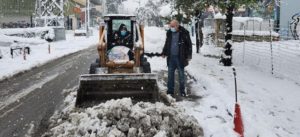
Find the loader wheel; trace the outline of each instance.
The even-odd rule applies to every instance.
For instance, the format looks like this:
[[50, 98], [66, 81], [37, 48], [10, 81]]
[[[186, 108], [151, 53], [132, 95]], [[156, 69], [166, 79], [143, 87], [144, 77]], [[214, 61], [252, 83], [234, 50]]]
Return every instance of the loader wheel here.
[[100, 64], [100, 59], [98, 57], [95, 62], [98, 64]]
[[99, 66], [98, 63], [92, 63], [90, 66], [89, 74], [95, 74], [96, 72], [96, 68]]
[[144, 64], [142, 65], [144, 73], [151, 73], [151, 70], [150, 63], [147, 61], [142, 63]]

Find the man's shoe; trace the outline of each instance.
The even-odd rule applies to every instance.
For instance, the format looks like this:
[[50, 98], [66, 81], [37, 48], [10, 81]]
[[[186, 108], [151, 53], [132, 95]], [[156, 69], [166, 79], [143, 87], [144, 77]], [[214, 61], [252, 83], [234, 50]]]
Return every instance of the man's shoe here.
[[167, 94], [170, 95], [174, 95], [174, 92], [167, 91]]

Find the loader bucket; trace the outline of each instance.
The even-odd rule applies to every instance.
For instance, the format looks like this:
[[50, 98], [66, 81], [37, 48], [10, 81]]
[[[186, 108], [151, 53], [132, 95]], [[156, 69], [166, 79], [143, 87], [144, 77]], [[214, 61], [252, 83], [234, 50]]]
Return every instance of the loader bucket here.
[[140, 73], [138, 74], [88, 74], [80, 76], [80, 84], [77, 93], [76, 103], [76, 107], [92, 106], [93, 104], [102, 102], [106, 100], [126, 97], [130, 97], [134, 100], [141, 101], [158, 101], [158, 97], [157, 74], [147, 73]]

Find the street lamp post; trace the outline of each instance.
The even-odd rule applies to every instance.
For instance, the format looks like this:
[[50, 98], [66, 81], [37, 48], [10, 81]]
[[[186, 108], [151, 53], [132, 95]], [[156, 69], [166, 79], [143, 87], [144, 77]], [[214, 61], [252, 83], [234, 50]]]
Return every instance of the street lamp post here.
[[85, 21], [86, 33], [86, 37], [89, 37], [89, 24], [88, 26], [89, 20], [89, 14], [88, 16], [89, 12], [89, 0], [86, 0], [86, 4], [85, 17]]

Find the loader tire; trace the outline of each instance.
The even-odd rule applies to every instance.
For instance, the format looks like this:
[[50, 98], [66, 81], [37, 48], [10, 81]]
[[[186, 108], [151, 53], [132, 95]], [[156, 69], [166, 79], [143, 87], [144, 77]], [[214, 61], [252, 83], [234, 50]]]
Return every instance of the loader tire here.
[[144, 64], [142, 65], [144, 73], [151, 73], [151, 67], [149, 62], [147, 61], [142, 63]]
[[141, 66], [143, 70], [143, 73], [151, 73], [151, 69], [150, 64], [147, 60], [148, 59], [143, 56], [141, 56]]
[[89, 74], [95, 74], [96, 72], [96, 68], [98, 67], [98, 63], [92, 63], [90, 66]]
[[95, 62], [98, 64], [100, 64], [100, 59], [98, 57]]

